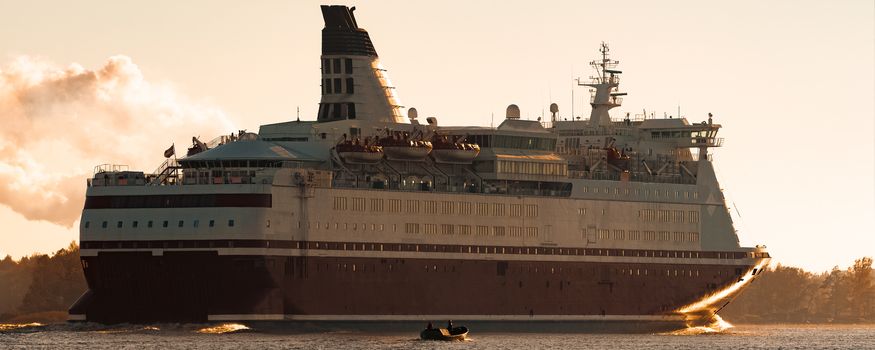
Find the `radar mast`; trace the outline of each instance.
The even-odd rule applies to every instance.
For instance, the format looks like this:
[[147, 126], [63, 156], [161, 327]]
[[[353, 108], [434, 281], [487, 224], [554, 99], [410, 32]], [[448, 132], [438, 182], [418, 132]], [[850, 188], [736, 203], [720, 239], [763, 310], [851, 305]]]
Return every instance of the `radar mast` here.
[[615, 107], [620, 106], [622, 102], [622, 97], [627, 94], [618, 92], [619, 76], [622, 72], [615, 69], [620, 62], [611, 60], [609, 56], [609, 47], [606, 42], [602, 42], [600, 47], [601, 59], [592, 61], [589, 64], [595, 69], [597, 74], [594, 76], [590, 76], [590, 83], [582, 84], [578, 83], [579, 86], [585, 86], [590, 87], [591, 98], [590, 102], [592, 109], [590, 117], [590, 125], [594, 127], [611, 125], [611, 121], [609, 110]]

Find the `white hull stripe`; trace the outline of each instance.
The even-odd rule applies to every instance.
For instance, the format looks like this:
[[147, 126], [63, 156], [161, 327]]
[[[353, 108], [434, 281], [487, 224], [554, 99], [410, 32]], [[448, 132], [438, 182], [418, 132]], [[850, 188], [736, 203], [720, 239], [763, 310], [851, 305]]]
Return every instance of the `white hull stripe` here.
[[369, 258], [420, 259], [471, 260], [531, 261], [580, 262], [640, 263], [661, 264], [712, 265], [728, 265], [747, 266], [754, 265], [757, 259], [748, 258], [740, 259], [679, 258], [619, 256], [567, 255], [512, 254], [478, 253], [464, 253], [373, 251], [340, 251], [320, 250], [322, 251], [278, 248], [201, 248], [135, 249], [80, 249], [80, 256], [97, 256], [100, 251], [115, 252], [151, 252], [153, 256], [162, 256], [164, 252], [185, 251], [215, 251], [221, 256], [295, 256]]
[[622, 321], [627, 322], [682, 322], [686, 319], [681, 315], [554, 315], [417, 315], [297, 315], [291, 314], [287, 315], [279, 314], [217, 314], [208, 316], [208, 321], [304, 321], [369, 322], [414, 321], [419, 322], [425, 320], [444, 320], [448, 319], [470, 321], [550, 321], [557, 322], [565, 321], [569, 322], [576, 321], [599, 322], [599, 321], [614, 322]]

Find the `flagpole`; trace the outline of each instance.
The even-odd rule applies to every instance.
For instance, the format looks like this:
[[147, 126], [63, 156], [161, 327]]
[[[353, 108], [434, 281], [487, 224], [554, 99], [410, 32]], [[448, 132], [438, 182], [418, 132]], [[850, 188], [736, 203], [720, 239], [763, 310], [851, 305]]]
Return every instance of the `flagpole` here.
[[[178, 176], [178, 174], [176, 174], [178, 163], [176, 154], [175, 149], [175, 142], [173, 142], [172, 145], [173, 153], [173, 157], [174, 161], [172, 165], [173, 167], [173, 173]], [[179, 178], [175, 179], [178, 180], [178, 179]]]

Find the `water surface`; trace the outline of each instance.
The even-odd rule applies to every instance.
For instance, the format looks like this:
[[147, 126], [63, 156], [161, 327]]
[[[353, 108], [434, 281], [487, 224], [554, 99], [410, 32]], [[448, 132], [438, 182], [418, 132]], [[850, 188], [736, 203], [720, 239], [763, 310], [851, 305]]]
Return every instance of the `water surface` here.
[[470, 340], [463, 342], [420, 341], [417, 334], [396, 332], [379, 334], [357, 331], [347, 331], [320, 333], [306, 333], [284, 332], [280, 329], [262, 330], [235, 323], [202, 325], [188, 324], [120, 325], [111, 326], [84, 323], [80, 324], [0, 324], [0, 348], [10, 348], [165, 349], [586, 349], [675, 349], [875, 349], [875, 325], [743, 325], [720, 330], [698, 328], [666, 333], [644, 334], [604, 334], [534, 333], [522, 334], [500, 333], [480, 333], [471, 329]]

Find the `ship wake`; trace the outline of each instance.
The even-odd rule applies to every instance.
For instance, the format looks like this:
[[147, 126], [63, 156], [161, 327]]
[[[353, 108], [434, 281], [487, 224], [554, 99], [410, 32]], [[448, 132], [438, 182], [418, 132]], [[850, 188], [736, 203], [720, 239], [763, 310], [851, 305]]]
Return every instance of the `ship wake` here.
[[753, 281], [752, 271], [764, 268], [768, 261], [766, 260], [748, 270], [734, 283], [722, 289], [707, 295], [696, 301], [678, 309], [677, 312], [685, 317], [687, 321], [687, 328], [673, 332], [670, 334], [685, 335], [710, 334], [717, 334], [725, 332], [734, 326], [730, 323], [722, 319], [717, 313], [724, 307], [744, 288]]

